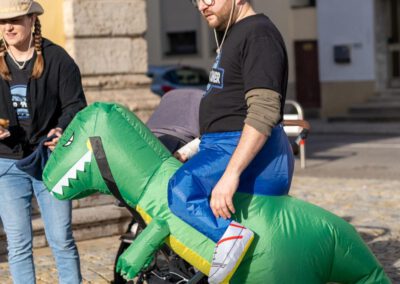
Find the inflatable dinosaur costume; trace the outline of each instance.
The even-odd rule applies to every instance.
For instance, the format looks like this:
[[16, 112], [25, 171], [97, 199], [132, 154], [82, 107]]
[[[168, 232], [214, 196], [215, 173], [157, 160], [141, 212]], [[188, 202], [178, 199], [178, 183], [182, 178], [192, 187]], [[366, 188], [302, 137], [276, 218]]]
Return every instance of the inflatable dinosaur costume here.
[[[79, 199], [97, 192], [110, 194], [109, 184], [114, 181], [126, 203], [137, 211], [148, 224], [146, 228], [120, 257], [118, 261], [118, 268], [127, 279], [132, 279], [144, 267], [149, 264], [153, 254], [164, 242], [177, 254], [208, 276], [215, 243], [171, 213], [168, 206], [167, 195], [167, 185], [170, 178], [181, 165], [134, 114], [119, 105], [100, 103], [95, 103], [79, 113], [65, 131], [48, 162], [43, 175], [43, 179], [51, 192], [59, 199]], [[302, 283], [306, 284], [334, 282], [341, 283], [391, 283], [379, 263], [351, 225], [340, 218], [318, 207], [289, 196], [271, 197], [237, 193], [234, 200], [237, 211], [233, 218], [255, 232], [255, 239], [229, 283]], [[102, 173], [100, 169], [104, 167], [110, 169], [108, 174]]]

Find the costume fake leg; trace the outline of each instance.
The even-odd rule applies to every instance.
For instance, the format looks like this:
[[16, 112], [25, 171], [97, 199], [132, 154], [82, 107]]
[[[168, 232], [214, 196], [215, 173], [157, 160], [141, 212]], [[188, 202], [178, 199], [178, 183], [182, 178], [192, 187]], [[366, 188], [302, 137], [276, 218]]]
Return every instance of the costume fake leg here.
[[154, 218], [144, 230], [138, 236], [125, 252], [119, 257], [117, 264], [117, 272], [120, 272], [123, 277], [129, 280], [134, 278], [143, 268], [150, 264], [153, 258], [154, 252], [163, 244], [165, 239], [170, 233], [167, 223], [161, 219]]

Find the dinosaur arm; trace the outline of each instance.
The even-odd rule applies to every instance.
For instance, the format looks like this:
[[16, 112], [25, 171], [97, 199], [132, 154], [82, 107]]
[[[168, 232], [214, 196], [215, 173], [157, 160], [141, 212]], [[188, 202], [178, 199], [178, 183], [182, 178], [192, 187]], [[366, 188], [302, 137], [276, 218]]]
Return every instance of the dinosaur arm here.
[[123, 254], [119, 257], [117, 265], [117, 271], [120, 272], [123, 277], [127, 279], [132, 279], [146, 266], [151, 262], [154, 254], [160, 246], [164, 243], [165, 239], [170, 233], [169, 228], [166, 222], [162, 219], [154, 218], [142, 232], [138, 236], [134, 241]]

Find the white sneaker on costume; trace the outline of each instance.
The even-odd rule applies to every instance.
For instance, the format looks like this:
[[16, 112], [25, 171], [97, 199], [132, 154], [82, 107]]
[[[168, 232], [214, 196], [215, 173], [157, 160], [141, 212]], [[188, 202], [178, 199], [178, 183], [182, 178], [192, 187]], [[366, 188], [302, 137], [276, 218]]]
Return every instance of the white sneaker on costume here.
[[208, 281], [210, 284], [227, 283], [233, 275], [236, 270], [254, 238], [254, 233], [240, 224], [234, 221], [232, 221], [222, 237], [216, 245], [209, 275]]

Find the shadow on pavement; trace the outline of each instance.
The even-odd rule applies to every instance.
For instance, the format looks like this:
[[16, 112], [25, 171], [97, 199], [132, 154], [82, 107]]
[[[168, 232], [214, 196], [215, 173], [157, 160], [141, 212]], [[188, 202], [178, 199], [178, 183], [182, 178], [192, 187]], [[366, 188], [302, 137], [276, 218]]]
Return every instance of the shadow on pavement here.
[[362, 179], [366, 178], [371, 179], [383, 179], [400, 180], [400, 172], [397, 166], [400, 155], [400, 136], [342, 134], [335, 135], [331, 134], [313, 134], [312, 130], [306, 142], [306, 168], [296, 172], [300, 175], [304, 176], [350, 178]]
[[[392, 236], [392, 232], [389, 228], [374, 226], [370, 226], [354, 225], [357, 231], [379, 261], [383, 267], [388, 276], [392, 281], [394, 283], [400, 283], [400, 271], [395, 265], [396, 262], [400, 260], [400, 241]], [[343, 217], [343, 219], [350, 223], [353, 218], [350, 216]]]

